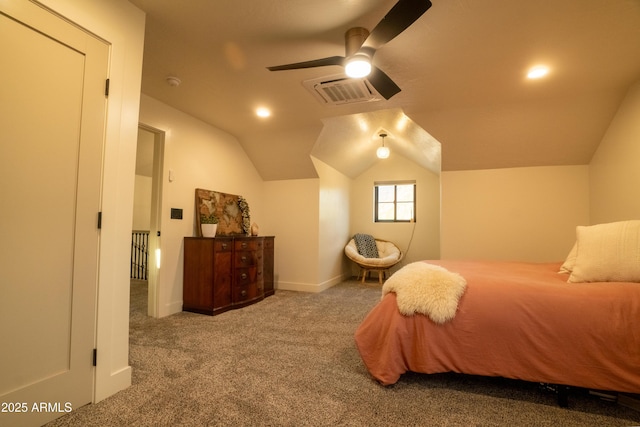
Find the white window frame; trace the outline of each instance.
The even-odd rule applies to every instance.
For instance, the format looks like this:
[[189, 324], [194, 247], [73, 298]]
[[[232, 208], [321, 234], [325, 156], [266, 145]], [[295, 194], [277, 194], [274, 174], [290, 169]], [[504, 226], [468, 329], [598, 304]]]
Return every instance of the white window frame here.
[[[408, 181], [388, 181], [374, 182], [374, 210], [373, 214], [374, 222], [381, 223], [401, 223], [416, 222], [416, 208], [417, 186], [415, 180]], [[379, 198], [378, 188], [384, 186], [394, 186], [394, 198], [393, 202], [394, 208], [394, 215], [393, 219], [379, 219], [379, 207], [381, 203], [391, 203], [389, 202], [379, 202], [378, 198]], [[402, 185], [413, 185], [413, 199], [410, 203], [412, 203], [410, 218], [404, 219], [398, 219], [398, 203], [409, 203], [406, 201], [397, 201], [397, 187]]]

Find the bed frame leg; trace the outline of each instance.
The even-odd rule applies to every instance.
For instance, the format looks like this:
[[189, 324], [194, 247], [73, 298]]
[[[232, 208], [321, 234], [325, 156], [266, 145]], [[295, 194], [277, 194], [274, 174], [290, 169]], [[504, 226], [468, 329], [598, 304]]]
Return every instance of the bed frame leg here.
[[563, 408], [567, 408], [568, 406], [568, 402], [569, 386], [559, 385], [557, 387], [558, 405]]
[[568, 408], [568, 398], [570, 387], [565, 385], [561, 385], [545, 383], [540, 383], [540, 386], [543, 391], [551, 392], [556, 394], [557, 398], [558, 405], [563, 408]]

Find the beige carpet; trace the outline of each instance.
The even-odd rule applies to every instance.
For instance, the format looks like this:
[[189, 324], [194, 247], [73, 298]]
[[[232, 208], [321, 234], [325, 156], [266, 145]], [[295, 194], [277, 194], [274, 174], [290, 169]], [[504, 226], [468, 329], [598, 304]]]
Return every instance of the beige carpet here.
[[619, 426], [640, 425], [640, 413], [610, 402], [602, 401], [581, 391], [571, 391], [568, 409], [558, 407], [553, 393], [543, 391], [537, 384], [494, 378], [484, 378], [453, 374], [431, 375], [405, 374], [395, 386], [383, 387], [372, 380], [362, 364], [354, 345], [353, 334], [358, 324], [380, 297], [380, 286], [349, 281], [318, 294], [281, 291], [257, 304], [213, 317], [183, 312], [163, 319], [146, 318], [146, 287], [138, 285], [132, 287], [130, 362], [133, 368], [133, 386], [101, 402], [80, 408], [49, 424], [55, 426]]

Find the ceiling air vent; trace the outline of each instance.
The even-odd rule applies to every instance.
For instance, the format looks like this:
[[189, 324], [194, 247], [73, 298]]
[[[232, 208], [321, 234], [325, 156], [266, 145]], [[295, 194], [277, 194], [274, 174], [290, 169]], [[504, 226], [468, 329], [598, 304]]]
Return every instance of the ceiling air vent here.
[[304, 81], [303, 84], [322, 104], [334, 105], [338, 105], [376, 101], [384, 99], [373, 87], [366, 78], [358, 79], [349, 78], [341, 75], [326, 77], [318, 79]]

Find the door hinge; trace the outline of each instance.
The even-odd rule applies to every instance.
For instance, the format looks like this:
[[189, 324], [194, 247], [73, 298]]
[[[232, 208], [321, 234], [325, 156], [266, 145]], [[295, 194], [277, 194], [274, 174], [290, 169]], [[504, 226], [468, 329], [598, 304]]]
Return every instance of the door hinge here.
[[94, 367], [97, 366], [97, 349], [94, 348], [93, 351], [93, 360], [92, 362]]
[[102, 221], [102, 211], [98, 212], [97, 224], [97, 228], [100, 229], [101, 229]]
[[109, 97], [109, 89], [110, 83], [110, 79], [106, 79], [105, 86], [105, 96]]

